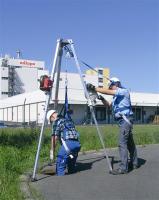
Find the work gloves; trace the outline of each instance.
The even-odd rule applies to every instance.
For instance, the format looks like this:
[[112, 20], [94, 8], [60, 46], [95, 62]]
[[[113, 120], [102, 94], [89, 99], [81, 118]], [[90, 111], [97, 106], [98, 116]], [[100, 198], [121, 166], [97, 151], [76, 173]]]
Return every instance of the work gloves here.
[[103, 96], [102, 95], [98, 95], [98, 97], [97, 98], [102, 101], [105, 100]]
[[50, 160], [54, 160], [54, 155], [53, 150], [50, 150]]
[[89, 83], [87, 83], [86, 86], [87, 90], [90, 91], [95, 91], [95, 86], [93, 84]]

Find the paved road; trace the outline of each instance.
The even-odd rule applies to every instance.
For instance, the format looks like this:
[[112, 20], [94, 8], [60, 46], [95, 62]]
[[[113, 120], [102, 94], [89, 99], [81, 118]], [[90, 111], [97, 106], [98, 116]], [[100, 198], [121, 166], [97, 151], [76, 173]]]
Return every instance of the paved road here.
[[[141, 165], [139, 169], [131, 171], [130, 173], [122, 175], [112, 175], [108, 173], [108, 167], [106, 161], [103, 156], [103, 152], [95, 153], [89, 153], [85, 155], [80, 155], [78, 160], [78, 164], [77, 166], [78, 172], [74, 174], [62, 177], [43, 175], [38, 175], [39, 181], [32, 183], [33, 186], [40, 191], [45, 200], [158, 200], [159, 198], [159, 145], [149, 145], [145, 147], [138, 147], [138, 151], [139, 161]], [[109, 155], [114, 158], [114, 168], [118, 168], [118, 151], [115, 149], [111, 150], [108, 150]]]

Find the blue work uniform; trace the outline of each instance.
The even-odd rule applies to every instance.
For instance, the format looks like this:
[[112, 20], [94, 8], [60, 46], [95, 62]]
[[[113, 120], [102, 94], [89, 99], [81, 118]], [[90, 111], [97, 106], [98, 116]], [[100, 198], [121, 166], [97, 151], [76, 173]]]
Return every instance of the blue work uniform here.
[[[128, 90], [129, 89], [122, 88], [118, 88], [116, 91], [115, 95], [113, 97], [112, 107], [114, 116], [115, 118], [118, 122], [120, 128], [119, 137], [119, 153], [121, 161], [120, 165], [120, 169], [126, 171], [127, 173], [128, 169], [128, 151], [130, 155], [130, 164], [133, 166], [138, 166], [138, 162], [136, 146], [135, 145], [132, 132], [133, 124], [133, 114], [131, 105], [130, 94]], [[127, 120], [123, 119], [126, 117]]]
[[[75, 172], [75, 166], [78, 155], [78, 153], [80, 150], [81, 146], [79, 140], [79, 134], [76, 130], [73, 122], [71, 119], [59, 118], [54, 122], [53, 126], [53, 130], [52, 135], [58, 136], [59, 140], [60, 140], [61, 146], [58, 153], [56, 163], [56, 173], [58, 176], [62, 176], [65, 175], [65, 170], [67, 166], [68, 172], [68, 173], [72, 173]], [[69, 150], [71, 155], [73, 155], [73, 158], [71, 159], [62, 142], [61, 143], [61, 138], [64, 140]]]

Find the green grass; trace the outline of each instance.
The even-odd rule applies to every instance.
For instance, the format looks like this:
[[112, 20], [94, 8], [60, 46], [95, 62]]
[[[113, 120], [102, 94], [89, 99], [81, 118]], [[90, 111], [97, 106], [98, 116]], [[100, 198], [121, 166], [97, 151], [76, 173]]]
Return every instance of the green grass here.
[[[22, 200], [24, 196], [20, 193], [19, 186], [19, 176], [23, 173], [33, 168], [37, 148], [37, 144], [40, 131], [39, 129], [0, 129], [0, 200]], [[136, 144], [141, 144], [141, 145], [154, 143], [159, 143], [159, 125], [135, 125], [133, 131]], [[85, 151], [94, 149], [97, 150], [102, 148], [99, 138], [96, 131], [95, 127], [91, 126], [77, 126], [77, 129], [80, 133], [80, 139], [82, 146], [81, 151]], [[106, 126], [100, 126], [106, 147], [116, 147], [118, 144], [118, 127], [115, 125], [108, 125]], [[43, 140], [42, 148], [40, 154], [40, 161], [41, 163], [45, 162], [49, 160], [50, 136], [50, 130], [46, 128]]]
[[[2, 129], [4, 130], [0, 130], [0, 199], [3, 200], [21, 200], [23, 199], [22, 195], [19, 191], [19, 175], [26, 171], [33, 166], [34, 161], [37, 147], [37, 141], [39, 133], [39, 129]], [[44, 137], [44, 141], [42, 150], [41, 152], [42, 162], [46, 160], [48, 152], [50, 139], [49, 137]]]

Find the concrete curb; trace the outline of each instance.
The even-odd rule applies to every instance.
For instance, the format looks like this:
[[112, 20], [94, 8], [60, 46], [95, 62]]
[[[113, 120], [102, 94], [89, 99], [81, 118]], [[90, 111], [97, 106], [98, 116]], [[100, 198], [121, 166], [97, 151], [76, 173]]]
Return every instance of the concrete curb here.
[[31, 178], [31, 173], [26, 173], [24, 174], [19, 177], [20, 183], [20, 190], [22, 193], [24, 199], [27, 200], [38, 200], [43, 198], [40, 198], [40, 195], [35, 188], [33, 188], [32, 184], [31, 186], [31, 181], [29, 180], [31, 180], [30, 176]]
[[20, 182], [20, 189], [22, 193], [25, 200], [34, 200], [33, 195], [32, 197], [31, 191], [29, 185], [29, 176], [27, 175], [23, 175], [25, 174], [21, 175], [19, 178]]

